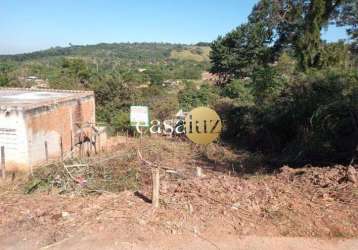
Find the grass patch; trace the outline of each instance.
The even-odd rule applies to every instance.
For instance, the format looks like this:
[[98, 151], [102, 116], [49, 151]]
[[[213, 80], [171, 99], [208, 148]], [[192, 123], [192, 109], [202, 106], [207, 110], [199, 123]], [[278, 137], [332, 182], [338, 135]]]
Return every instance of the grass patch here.
[[194, 47], [194, 48], [179, 50], [181, 51], [176, 50], [172, 50], [170, 54], [170, 58], [173, 59], [187, 61], [185, 60], [200, 62], [204, 62], [209, 61], [209, 57], [210, 49], [209, 47]]

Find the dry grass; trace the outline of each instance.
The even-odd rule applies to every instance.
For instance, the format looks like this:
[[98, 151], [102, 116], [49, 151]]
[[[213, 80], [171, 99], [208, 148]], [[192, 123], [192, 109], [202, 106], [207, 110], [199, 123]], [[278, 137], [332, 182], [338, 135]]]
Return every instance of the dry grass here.
[[139, 167], [136, 160], [136, 152], [132, 147], [127, 149], [98, 157], [82, 159], [72, 159], [62, 163], [56, 163], [43, 167], [38, 167], [23, 186], [24, 191], [28, 194], [37, 191], [55, 192], [60, 194], [67, 193], [73, 193], [82, 195], [91, 193], [114, 192], [120, 192], [126, 190], [134, 190], [138, 188], [139, 182]]
[[150, 179], [150, 168], [142, 164], [137, 155], [138, 151], [148, 161], [162, 168], [169, 169], [173, 166], [187, 164], [187, 160], [193, 158], [195, 154], [189, 144], [177, 138], [167, 139], [160, 137], [143, 137], [142, 141], [136, 140], [130, 140], [126, 147], [122, 145], [112, 145], [112, 150], [102, 155], [89, 158], [79, 159], [72, 159], [63, 163], [59, 162], [35, 169], [33, 175], [29, 177], [21, 187], [27, 195], [34, 192], [53, 192], [61, 194], [68, 193], [83, 195], [107, 192], [120, 192], [126, 190], [137, 190]]
[[[175, 50], [171, 51], [170, 58], [180, 60], [187, 60], [199, 62], [209, 61], [209, 57], [210, 49], [209, 47], [195, 47], [192, 49], [185, 49], [181, 51], [179, 51]], [[197, 49], [201, 51], [201, 53], [199, 54], [195, 52], [195, 49]]]
[[[260, 155], [252, 155], [246, 152], [238, 152], [226, 146], [215, 144], [205, 147], [196, 145], [178, 138], [168, 138], [152, 136], [140, 139], [130, 139], [126, 142], [112, 147], [112, 151], [95, 158], [83, 159], [80, 163], [88, 163], [88, 167], [82, 167], [70, 170], [72, 178], [61, 164], [37, 169], [33, 176], [22, 189], [32, 194], [11, 193], [15, 186], [11, 190], [0, 189], [0, 210], [3, 209], [3, 229], [12, 225], [16, 230], [20, 229], [27, 230], [26, 224], [19, 223], [28, 209], [42, 208], [40, 215], [33, 217], [35, 221], [46, 220], [54, 232], [62, 222], [51, 219], [61, 213], [60, 208], [66, 206], [66, 210], [77, 216], [72, 228], [77, 231], [78, 220], [96, 225], [98, 216], [110, 226], [114, 220], [121, 220], [124, 216], [130, 221], [136, 221], [141, 217], [140, 228], [145, 227], [147, 231], [181, 232], [194, 227], [203, 233], [218, 230], [232, 233], [264, 235], [339, 237], [354, 237], [358, 235], [357, 200], [357, 185], [345, 180], [345, 166], [337, 166], [333, 168], [311, 168], [295, 169], [284, 167], [280, 173], [255, 172], [248, 174], [247, 168], [260, 169], [262, 159]], [[138, 157], [138, 149], [144, 160], [161, 167], [161, 207], [154, 213], [149, 203], [151, 195], [151, 168]], [[204, 174], [201, 178], [196, 177], [195, 172], [197, 166], [201, 166]], [[82, 177], [87, 181], [85, 185], [73, 180]], [[37, 229], [42, 228], [42, 224], [36, 224]], [[57, 195], [67, 192], [71, 195]], [[28, 224], [29, 228], [33, 229], [33, 224]], [[66, 232], [71, 232], [70, 228], [66, 227]], [[75, 162], [66, 162], [67, 166]], [[120, 192], [123, 190], [132, 190], [129, 192]], [[96, 193], [104, 195], [87, 195]], [[29, 192], [32, 186], [37, 187]], [[82, 215], [84, 210], [88, 215]]]

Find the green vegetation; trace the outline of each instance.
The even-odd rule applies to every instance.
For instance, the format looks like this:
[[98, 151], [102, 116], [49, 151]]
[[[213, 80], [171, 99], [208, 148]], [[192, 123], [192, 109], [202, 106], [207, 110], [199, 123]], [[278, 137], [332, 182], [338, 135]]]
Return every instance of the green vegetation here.
[[[211, 72], [220, 75], [219, 87], [221, 96], [215, 107], [221, 112], [226, 121], [225, 134], [234, 144], [244, 146], [255, 151], [260, 151], [270, 156], [273, 162], [283, 162], [292, 164], [338, 162], [349, 162], [354, 155], [358, 142], [358, 89], [357, 38], [355, 34], [357, 25], [357, 4], [353, 1], [325, 1], [321, 0], [303, 1], [276, 1], [262, 0], [257, 3], [248, 19], [248, 23], [243, 24], [229, 33], [213, 42], [210, 56], [212, 63]], [[348, 25], [348, 33], [352, 38], [351, 43], [327, 43], [320, 38], [321, 29], [330, 23], [335, 23], [339, 25]]]
[[208, 59], [209, 47], [158, 43], [122, 43], [118, 44], [103, 44], [83, 46], [71, 46], [67, 48], [56, 48], [32, 53], [9, 56], [0, 56], [0, 86], [30, 87], [37, 84], [33, 81], [26, 80], [28, 76], [40, 77], [49, 88], [66, 89], [84, 89], [95, 90], [98, 121], [106, 123], [114, 132], [128, 129], [129, 109], [130, 105], [148, 105], [153, 112], [151, 117], [163, 119], [175, 114], [179, 108], [177, 94], [180, 89], [184, 87], [187, 81], [201, 81], [201, 74], [209, 69], [209, 63]]
[[195, 47], [188, 49], [182, 49], [172, 50], [170, 56], [173, 59], [184, 60], [200, 62], [205, 62], [209, 61], [209, 59], [210, 47], [206, 46], [205, 47], [203, 46], [201, 47], [197, 46], [199, 47]]
[[[211, 106], [219, 112], [225, 123], [223, 138], [235, 145], [266, 155], [274, 163], [302, 164], [306, 163], [349, 162], [353, 157], [358, 140], [358, 78], [357, 1], [347, 0], [315, 0], [281, 1], [261, 0], [254, 7], [246, 22], [224, 36], [220, 36], [210, 44], [202, 42], [195, 45], [156, 43], [136, 43], [104, 44], [58, 48], [26, 54], [10, 56], [0, 56], [0, 86], [30, 86], [31, 82], [24, 80], [28, 75], [40, 76], [51, 88], [82, 89], [95, 90], [98, 120], [107, 124], [115, 131], [128, 129], [128, 113], [130, 105], [149, 105], [152, 118], [164, 119], [170, 117], [180, 108], [186, 111], [198, 106]], [[321, 31], [330, 24], [346, 27], [350, 40], [328, 43], [321, 39]], [[202, 81], [202, 73], [209, 70], [217, 81]]]

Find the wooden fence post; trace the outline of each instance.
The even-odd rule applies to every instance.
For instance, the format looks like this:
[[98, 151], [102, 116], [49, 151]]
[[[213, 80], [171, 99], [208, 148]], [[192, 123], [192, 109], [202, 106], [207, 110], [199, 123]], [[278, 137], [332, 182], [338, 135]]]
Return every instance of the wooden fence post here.
[[200, 167], [196, 167], [196, 176], [198, 177], [202, 177], [202, 168]]
[[71, 152], [70, 157], [73, 158], [74, 143], [73, 131], [71, 129]]
[[61, 135], [60, 140], [60, 146], [61, 160], [62, 162], [64, 160], [64, 156], [63, 145], [63, 140]]
[[1, 146], [1, 166], [2, 178], [4, 181], [6, 177], [5, 162], [5, 147], [3, 146]]
[[98, 137], [98, 152], [100, 156], [102, 150], [101, 141], [101, 133], [99, 133], [97, 139]]
[[49, 159], [48, 150], [48, 146], [47, 141], [44, 142], [45, 150], [45, 155], [46, 161], [47, 163]]
[[71, 129], [71, 135], [70, 133], [71, 137], [71, 152], [73, 149], [73, 143], [74, 145], [73, 140], [73, 133]]
[[78, 142], [79, 140], [79, 158], [82, 158], [83, 150], [83, 145], [82, 134], [80, 134], [79, 137]]
[[159, 168], [153, 168], [152, 171], [152, 205], [154, 208], [158, 208], [159, 206], [159, 200], [160, 182], [160, 175]]

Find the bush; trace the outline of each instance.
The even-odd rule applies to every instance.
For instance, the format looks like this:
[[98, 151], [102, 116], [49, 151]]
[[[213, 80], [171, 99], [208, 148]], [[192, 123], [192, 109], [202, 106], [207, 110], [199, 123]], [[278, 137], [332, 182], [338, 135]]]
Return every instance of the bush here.
[[8, 77], [4, 75], [1, 75], [0, 73], [0, 87], [4, 87], [8, 85], [9, 81]]
[[274, 100], [259, 106], [241, 106], [233, 105], [231, 110], [225, 112], [227, 121], [225, 131], [227, 137], [234, 138], [241, 142], [245, 142], [246, 146], [272, 154], [276, 154], [283, 161], [291, 163], [321, 162], [346, 162], [350, 160], [358, 142], [358, 72], [327, 70], [314, 72], [296, 78], [295, 85], [284, 87]]
[[193, 108], [201, 106], [208, 106], [213, 105], [218, 97], [217, 91], [212, 87], [208, 85], [204, 85], [197, 89], [189, 87], [179, 92], [178, 96], [180, 107], [181, 108], [187, 111], [192, 109]]
[[312, 73], [303, 79], [295, 86], [288, 88], [279, 96], [279, 102], [267, 109], [262, 119], [263, 125], [270, 130], [271, 136], [279, 142], [279, 146], [275, 149], [283, 152], [288, 151], [300, 156], [297, 160], [303, 160], [307, 159], [321, 161], [337, 161], [348, 160], [352, 153], [358, 141], [357, 126], [358, 99], [354, 97], [358, 89], [358, 73], [348, 72], [325, 71]]
[[115, 131], [121, 131], [129, 129], [130, 125], [130, 123], [129, 112], [121, 111], [120, 111], [116, 113], [113, 118], [111, 124]]
[[252, 76], [253, 94], [255, 97], [256, 104], [261, 105], [266, 105], [271, 104], [274, 100], [281, 92], [285, 87], [287, 83], [283, 77], [272, 67], [263, 67], [256, 69]]
[[163, 121], [166, 119], [173, 119], [175, 114], [176, 114], [179, 109], [179, 105], [176, 96], [174, 96], [168, 95], [161, 98], [157, 98], [151, 103], [150, 107], [152, 111], [152, 119], [157, 119], [161, 121]]
[[243, 105], [248, 105], [253, 104], [254, 99], [251, 88], [250, 89], [249, 84], [247, 81], [236, 79], [238, 80], [234, 80], [227, 84], [225, 86], [222, 90], [221, 95], [227, 97], [234, 99], [239, 103]]

